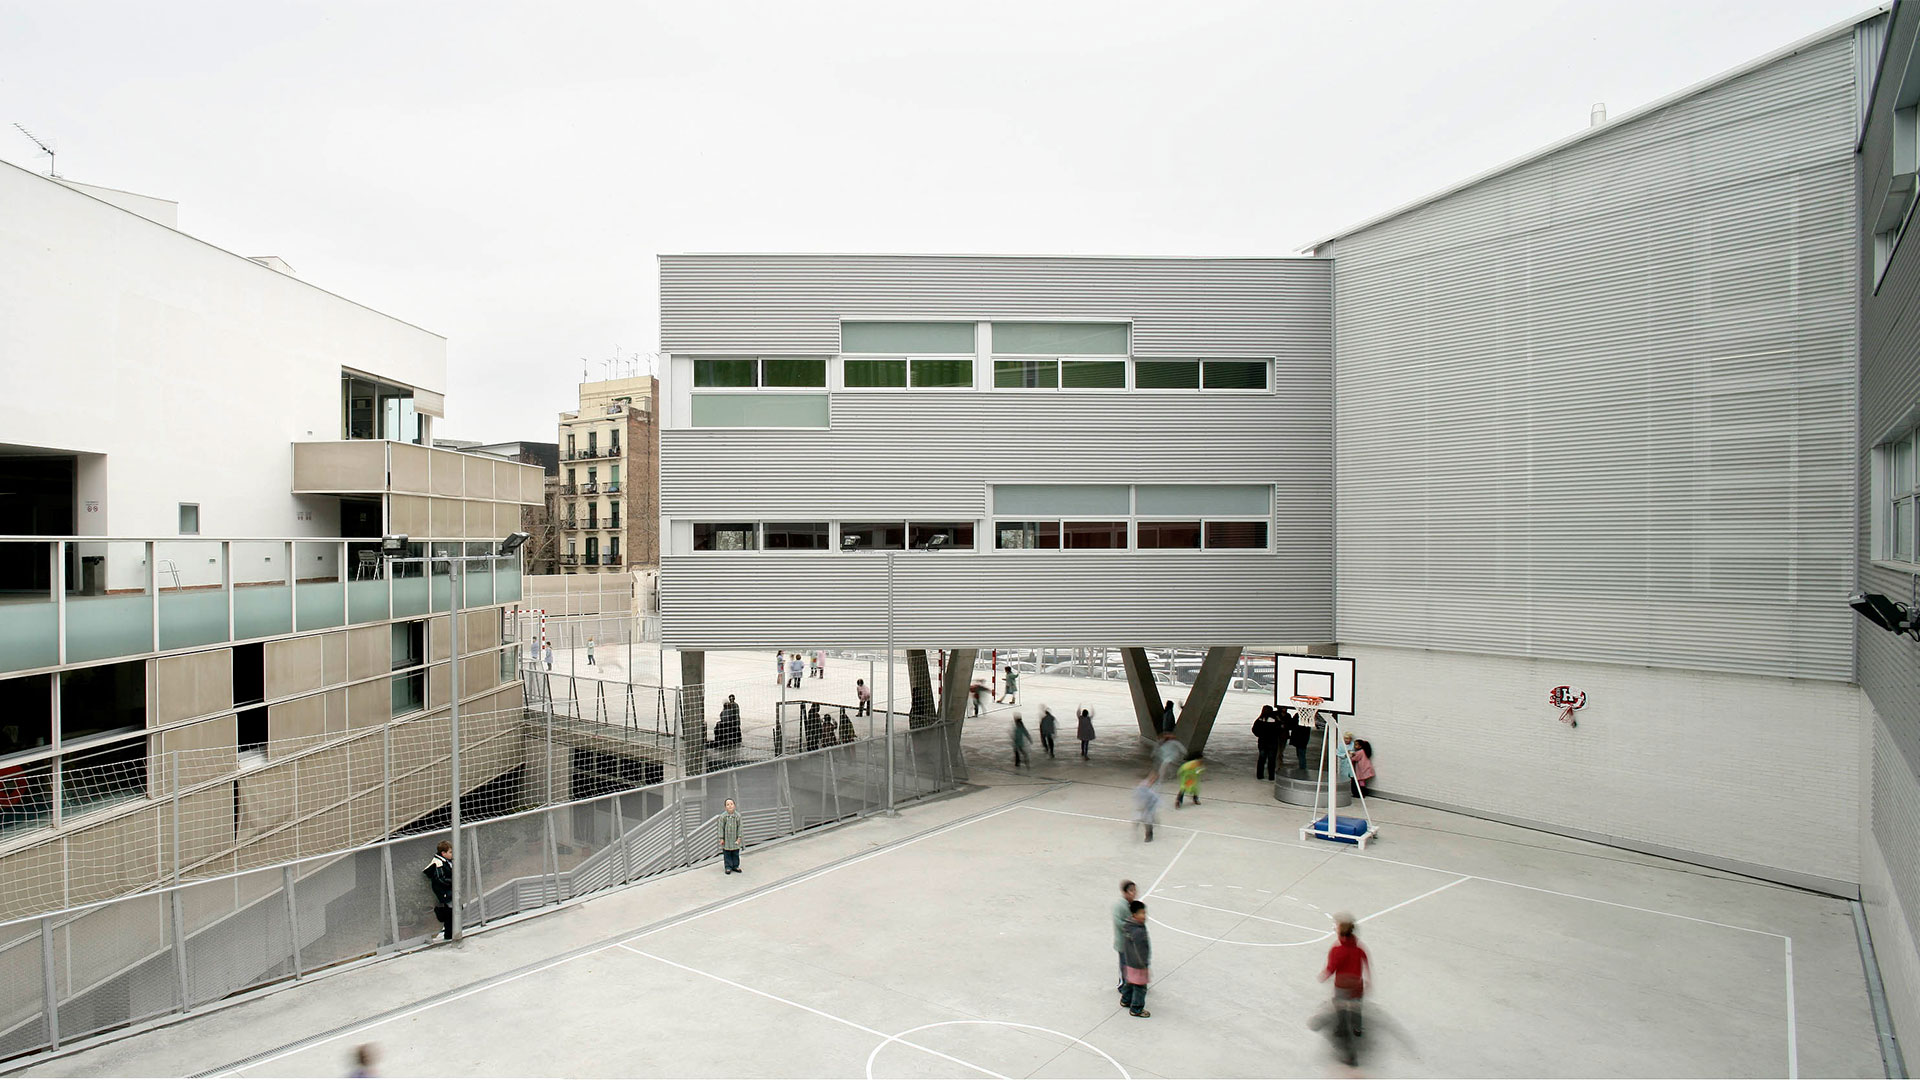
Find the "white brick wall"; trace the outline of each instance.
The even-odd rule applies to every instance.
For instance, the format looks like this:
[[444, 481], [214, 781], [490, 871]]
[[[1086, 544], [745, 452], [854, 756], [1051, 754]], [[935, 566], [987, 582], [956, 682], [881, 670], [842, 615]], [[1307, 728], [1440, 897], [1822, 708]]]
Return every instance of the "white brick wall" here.
[[[1349, 645], [1340, 650], [1358, 661], [1358, 711], [1351, 728], [1374, 745], [1382, 791], [1611, 838], [1629, 846], [1654, 846], [1850, 884], [1860, 881], [1862, 695], [1854, 684], [1596, 663]], [[1546, 694], [1559, 684], [1571, 684], [1589, 695], [1576, 729], [1559, 722]]]

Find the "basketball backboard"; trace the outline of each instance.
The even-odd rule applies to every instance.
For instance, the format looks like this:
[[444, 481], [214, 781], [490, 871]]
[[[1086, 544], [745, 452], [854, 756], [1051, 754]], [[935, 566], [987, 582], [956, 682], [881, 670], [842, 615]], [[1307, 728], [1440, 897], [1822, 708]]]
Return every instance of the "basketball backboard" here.
[[1275, 656], [1276, 692], [1282, 706], [1289, 705], [1291, 696], [1312, 696], [1324, 699], [1319, 711], [1349, 716], [1355, 712], [1356, 664], [1351, 658], [1279, 654]]

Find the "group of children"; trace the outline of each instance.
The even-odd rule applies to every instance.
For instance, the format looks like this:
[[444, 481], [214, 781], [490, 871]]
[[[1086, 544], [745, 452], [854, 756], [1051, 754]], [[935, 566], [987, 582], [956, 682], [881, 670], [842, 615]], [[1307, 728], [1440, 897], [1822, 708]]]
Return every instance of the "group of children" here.
[[776, 683], [791, 688], [799, 688], [803, 677], [824, 678], [824, 651], [814, 650], [810, 656], [796, 649], [790, 657], [783, 651], [776, 653]]

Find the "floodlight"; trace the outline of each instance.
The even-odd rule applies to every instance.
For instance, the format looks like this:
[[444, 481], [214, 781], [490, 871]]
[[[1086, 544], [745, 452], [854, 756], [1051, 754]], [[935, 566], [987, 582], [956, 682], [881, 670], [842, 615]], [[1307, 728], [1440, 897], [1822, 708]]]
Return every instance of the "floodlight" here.
[[511, 555], [520, 549], [529, 540], [530, 534], [523, 532], [514, 532], [500, 542], [497, 553], [501, 556]]
[[1882, 594], [1861, 592], [1848, 597], [1850, 606], [1863, 617], [1885, 630], [1910, 636], [1920, 641], [1920, 624], [1916, 623], [1913, 613], [1906, 605], [1894, 601]]
[[856, 548], [861, 541], [861, 537], [857, 535], [843, 535], [841, 538], [841, 546], [844, 551], [850, 551]]
[[935, 551], [952, 542], [952, 536], [947, 533], [938, 533], [929, 538], [924, 547], [927, 551]]
[[390, 534], [382, 537], [382, 552], [387, 555], [392, 556], [404, 555], [410, 538], [405, 534]]

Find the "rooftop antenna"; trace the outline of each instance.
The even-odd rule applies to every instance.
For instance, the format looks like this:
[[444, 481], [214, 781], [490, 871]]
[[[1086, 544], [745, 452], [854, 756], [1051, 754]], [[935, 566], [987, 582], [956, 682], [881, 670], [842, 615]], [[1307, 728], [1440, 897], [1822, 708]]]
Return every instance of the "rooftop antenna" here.
[[49, 159], [48, 170], [48, 177], [58, 177], [55, 168], [55, 151], [42, 140], [16, 121], [13, 126], [28, 138], [35, 143], [39, 150], [47, 155]]

